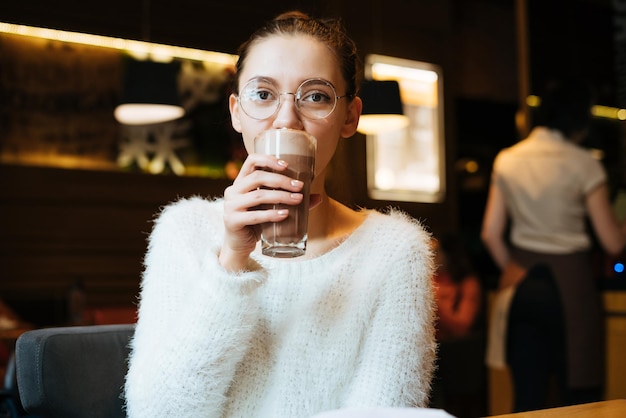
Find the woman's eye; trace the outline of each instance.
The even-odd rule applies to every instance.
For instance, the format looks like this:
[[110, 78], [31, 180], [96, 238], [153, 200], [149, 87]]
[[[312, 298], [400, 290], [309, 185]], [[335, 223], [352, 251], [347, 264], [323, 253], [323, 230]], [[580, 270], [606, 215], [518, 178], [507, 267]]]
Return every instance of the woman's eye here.
[[265, 90], [257, 90], [254, 96], [256, 100], [263, 101], [268, 101], [273, 100], [273, 95], [271, 91]]
[[306, 102], [321, 103], [326, 103], [330, 101], [330, 96], [327, 94], [323, 92], [319, 91], [314, 91], [310, 92], [307, 92], [301, 99], [301, 100]]

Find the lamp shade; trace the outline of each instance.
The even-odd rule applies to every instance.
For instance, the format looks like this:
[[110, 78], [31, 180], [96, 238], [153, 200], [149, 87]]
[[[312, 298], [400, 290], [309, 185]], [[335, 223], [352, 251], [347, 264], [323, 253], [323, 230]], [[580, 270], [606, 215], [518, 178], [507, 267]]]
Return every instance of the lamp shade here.
[[366, 80], [362, 83], [359, 95], [363, 103], [363, 109], [357, 130], [362, 133], [367, 134], [376, 134], [388, 130], [400, 129], [407, 126], [409, 122], [408, 118], [403, 114], [403, 109], [398, 81], [393, 80]]
[[115, 109], [114, 116], [120, 123], [130, 125], [142, 125], [159, 123], [181, 118], [184, 114], [184, 110], [180, 104], [177, 86], [177, 78], [180, 67], [179, 62], [162, 63], [148, 60], [140, 61], [133, 59], [128, 59], [125, 64], [123, 88], [121, 102]]

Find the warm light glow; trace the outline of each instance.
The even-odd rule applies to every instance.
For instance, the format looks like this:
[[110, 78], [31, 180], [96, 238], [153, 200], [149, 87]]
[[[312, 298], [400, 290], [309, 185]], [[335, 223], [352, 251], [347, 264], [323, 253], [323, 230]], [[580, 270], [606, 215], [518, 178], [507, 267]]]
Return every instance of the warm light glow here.
[[388, 168], [381, 168], [376, 171], [376, 175], [375, 179], [377, 187], [383, 190], [389, 190], [393, 189], [397, 182], [395, 176], [395, 172]]
[[174, 120], [183, 116], [185, 112], [183, 108], [179, 106], [159, 104], [121, 104], [115, 109], [114, 114], [117, 121], [126, 125], [146, 125], [166, 122]]
[[438, 84], [439, 76], [436, 71], [427, 69], [415, 68], [414, 63], [400, 59], [396, 59], [397, 64], [378, 62], [373, 63], [371, 67], [371, 77], [375, 80], [396, 80], [400, 85], [401, 94], [403, 103], [410, 104], [418, 106], [437, 107], [438, 103]]
[[393, 115], [390, 114], [386, 115], [361, 115], [357, 129], [358, 132], [367, 135], [375, 135], [387, 131], [403, 129], [409, 125], [409, 118], [403, 115]]
[[149, 58], [155, 61], [164, 62], [170, 61], [174, 58], [178, 58], [229, 65], [235, 65], [238, 57], [231, 54], [187, 48], [119, 38], [73, 32], [37, 27], [13, 24], [0, 22], [0, 33], [6, 33], [81, 44], [116, 49], [125, 51], [135, 57]]
[[119, 168], [114, 163], [110, 162], [78, 155], [65, 155], [57, 153], [51, 153], [44, 151], [36, 151], [26, 154], [14, 155], [0, 154], [0, 164], [33, 165], [46, 166], [71, 169], [106, 170], [115, 170]]
[[375, 79], [408, 79], [428, 83], [435, 83], [438, 79], [438, 74], [433, 71], [396, 65], [381, 63], [374, 63], [371, 70]]
[[[624, 109], [613, 107], [601, 105], [593, 105], [591, 111], [592, 115], [597, 117], [604, 118], [622, 120], [626, 120], [626, 109]], [[541, 98], [537, 96], [533, 95], [529, 95], [526, 100], [526, 103], [531, 107], [539, 107], [541, 102]]]
[[592, 106], [592, 114], [597, 117], [608, 118], [612, 119], [625, 120], [626, 118], [626, 109], [618, 109], [618, 108], [599, 105]]
[[603, 150], [595, 148], [591, 148], [590, 150], [591, 156], [595, 159], [599, 161], [601, 161], [603, 160], [605, 156], [605, 152]]
[[477, 161], [475, 160], [468, 160], [465, 165], [464, 167], [466, 172], [469, 173], [474, 173], [478, 172], [479, 168], [479, 165]]
[[534, 95], [529, 95], [526, 100], [527, 105], [531, 107], [537, 107], [539, 106], [541, 101], [539, 97]]

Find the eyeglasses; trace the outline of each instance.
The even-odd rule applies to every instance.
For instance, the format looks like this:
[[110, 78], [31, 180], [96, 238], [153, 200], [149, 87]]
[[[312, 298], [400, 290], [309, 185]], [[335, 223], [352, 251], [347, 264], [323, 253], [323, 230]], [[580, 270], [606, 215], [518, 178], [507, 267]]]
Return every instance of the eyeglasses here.
[[247, 82], [243, 87], [238, 97], [239, 104], [246, 115], [254, 119], [261, 120], [266, 119], [274, 115], [280, 107], [282, 94], [294, 96], [296, 108], [301, 115], [309, 119], [321, 119], [327, 117], [334, 111], [338, 100], [352, 95], [337, 96], [334, 86], [328, 81], [321, 79], [310, 79], [303, 82], [294, 93], [288, 92], [280, 92], [272, 82], [263, 78], [256, 78]]

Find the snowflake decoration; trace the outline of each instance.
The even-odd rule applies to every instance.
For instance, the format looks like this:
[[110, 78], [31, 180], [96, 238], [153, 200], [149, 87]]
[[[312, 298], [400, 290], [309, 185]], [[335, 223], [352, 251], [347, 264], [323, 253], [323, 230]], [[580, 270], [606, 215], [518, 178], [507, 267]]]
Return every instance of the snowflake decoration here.
[[183, 164], [176, 154], [176, 150], [188, 146], [190, 142], [188, 138], [182, 137], [174, 137], [179, 129], [187, 129], [189, 123], [176, 124], [176, 122], [152, 125], [151, 133], [155, 141], [153, 145], [154, 156], [150, 162], [148, 169], [150, 173], [155, 174], [162, 173], [167, 164], [175, 174], [182, 175], [186, 172]]
[[176, 175], [182, 175], [186, 172], [183, 163], [177, 155], [176, 150], [188, 146], [190, 142], [187, 137], [175, 137], [179, 131], [188, 129], [190, 122], [173, 121], [161, 124], [124, 126], [123, 140], [118, 157], [118, 164], [122, 167], [128, 167], [135, 163], [143, 170], [155, 174], [162, 173], [168, 165]]
[[123, 138], [120, 147], [120, 152], [117, 159], [118, 165], [122, 167], [128, 167], [135, 163], [143, 170], [147, 170], [150, 163], [149, 155], [153, 150], [153, 146], [150, 142], [150, 134], [148, 126], [123, 126]]

